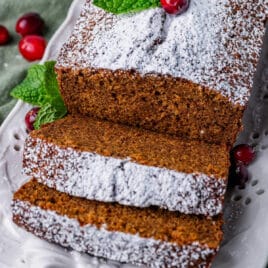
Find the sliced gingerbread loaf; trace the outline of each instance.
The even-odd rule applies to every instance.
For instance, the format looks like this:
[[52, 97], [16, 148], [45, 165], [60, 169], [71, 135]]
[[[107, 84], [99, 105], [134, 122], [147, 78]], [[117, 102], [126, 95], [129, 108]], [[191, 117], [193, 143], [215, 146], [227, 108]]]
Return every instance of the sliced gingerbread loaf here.
[[84, 252], [118, 261], [142, 265], [149, 267], [209, 267], [219, 247], [222, 237], [222, 216], [211, 219], [194, 215], [186, 215], [157, 208], [147, 208], [143, 209], [124, 206], [113, 203], [103, 203], [70, 196], [40, 184], [35, 180], [31, 180], [15, 193], [12, 205], [13, 219], [15, 223], [41, 238], [57, 243], [65, 247], [70, 247], [78, 251]]
[[180, 16], [169, 15], [161, 8], [154, 8], [141, 12], [125, 15], [113, 15], [96, 7], [87, 0], [80, 17], [71, 36], [62, 49], [57, 61], [56, 70], [62, 96], [70, 112], [79, 113], [126, 124], [138, 126], [155, 131], [208, 142], [233, 144], [237, 134], [241, 127], [241, 119], [249, 97], [265, 31], [265, 22], [268, 17], [268, 1], [260, 0], [191, 0], [188, 10]]
[[41, 182], [60, 191], [73, 195], [101, 201], [112, 202], [141, 207], [145, 207], [153, 205], [186, 213], [203, 214], [212, 216], [221, 212], [227, 181], [229, 162], [229, 148], [225, 145], [215, 145], [202, 142], [184, 140], [166, 135], [82, 116], [69, 116], [45, 126], [39, 130], [31, 132], [25, 143], [23, 163], [23, 170], [25, 174], [36, 178]]

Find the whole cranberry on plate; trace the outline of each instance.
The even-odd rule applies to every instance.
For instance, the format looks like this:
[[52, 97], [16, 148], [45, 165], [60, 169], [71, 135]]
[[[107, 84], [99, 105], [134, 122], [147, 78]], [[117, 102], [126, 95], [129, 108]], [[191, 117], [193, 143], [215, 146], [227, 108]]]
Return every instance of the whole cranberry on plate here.
[[0, 25], [0, 45], [5, 45], [10, 39], [10, 35], [6, 27], [2, 25]]
[[249, 177], [247, 166], [252, 162], [253, 162], [256, 156], [256, 153], [253, 147], [247, 144], [239, 144], [232, 149], [230, 153], [231, 165], [229, 175], [229, 182], [231, 182], [231, 185], [238, 185], [242, 187], [244, 187], [246, 182], [248, 181]]
[[238, 164], [249, 165], [255, 158], [255, 152], [253, 148], [250, 145], [246, 144], [239, 144], [232, 149], [231, 154], [231, 160]]
[[19, 45], [19, 50], [22, 55], [26, 60], [31, 61], [39, 60], [42, 58], [45, 51], [46, 45], [46, 41], [43, 37], [35, 35], [30, 35], [23, 37], [20, 41], [18, 47]]
[[34, 124], [37, 116], [40, 109], [39, 107], [35, 107], [33, 108], [29, 111], [28, 112], [25, 116], [25, 122], [27, 131], [30, 132], [33, 130], [34, 130]]
[[246, 182], [249, 180], [249, 176], [247, 168], [242, 164], [238, 165], [237, 164], [236, 171], [235, 169], [237, 183], [239, 186], [244, 187]]
[[189, 5], [189, 1], [191, 0], [160, 0], [162, 6], [165, 10], [167, 13], [176, 15], [180, 14], [185, 11], [188, 7]]
[[44, 25], [45, 25], [44, 21], [38, 13], [30, 12], [32, 13], [29, 13], [25, 14], [18, 19], [15, 28], [17, 33], [24, 37], [24, 36], [29, 35], [42, 35], [44, 29]]
[[248, 170], [246, 166], [242, 164], [237, 164], [239, 165], [232, 164], [229, 170], [229, 172], [228, 185], [233, 187], [237, 185], [241, 187], [245, 187], [246, 182], [249, 180], [249, 175]]

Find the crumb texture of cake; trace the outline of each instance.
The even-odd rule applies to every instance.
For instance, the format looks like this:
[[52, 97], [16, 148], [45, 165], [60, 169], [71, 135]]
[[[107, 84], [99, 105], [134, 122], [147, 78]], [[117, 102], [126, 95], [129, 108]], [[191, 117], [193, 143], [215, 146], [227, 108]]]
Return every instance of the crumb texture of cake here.
[[182, 140], [178, 138], [149, 131], [82, 116], [70, 116], [46, 125], [39, 130], [31, 132], [25, 143], [23, 161], [23, 170], [26, 175], [35, 177], [41, 182], [60, 191], [73, 195], [106, 202], [117, 202], [127, 205], [145, 207], [153, 205], [190, 214], [202, 214], [212, 216], [221, 213], [226, 188], [229, 163], [229, 148], [225, 145], [215, 145], [202, 142]]
[[127, 124], [134, 125], [179, 136], [219, 143], [223, 141], [232, 145], [241, 126], [241, 118], [249, 97], [258, 60], [265, 28], [264, 23], [268, 16], [268, 4], [266, 0], [249, 1], [227, 0], [218, 1], [210, 0], [192, 0], [188, 11], [179, 16], [169, 16], [161, 7], [126, 15], [113, 15], [95, 7], [87, 0], [73, 33], [62, 49], [58, 59], [56, 69], [61, 92], [68, 109], [72, 113], [80, 113]]
[[217, 251], [222, 238], [222, 216], [211, 219], [194, 215], [190, 216], [155, 208], [149, 208], [143, 209], [93, 201], [74, 197], [56, 191], [38, 183], [33, 179], [15, 193], [12, 205], [13, 219], [15, 223], [36, 235], [49, 241], [58, 243], [65, 247], [70, 247], [79, 251], [114, 260], [153, 267], [210, 267], [211, 262]]

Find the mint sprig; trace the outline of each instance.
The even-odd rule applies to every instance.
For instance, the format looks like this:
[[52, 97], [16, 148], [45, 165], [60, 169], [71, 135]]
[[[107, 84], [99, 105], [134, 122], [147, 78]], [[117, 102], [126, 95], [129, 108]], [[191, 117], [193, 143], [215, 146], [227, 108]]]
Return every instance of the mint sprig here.
[[58, 107], [53, 106], [49, 103], [48, 103], [44, 105], [39, 111], [35, 121], [34, 126], [35, 129], [39, 129], [43, 124], [55, 121], [56, 120], [63, 117], [66, 113], [66, 110], [62, 109], [58, 109]]
[[62, 118], [67, 112], [67, 110], [60, 94], [55, 72], [54, 69], [55, 61], [47, 61], [43, 65], [39, 64], [33, 65], [28, 71], [26, 78], [17, 86], [12, 90], [11, 95], [15, 98], [23, 100], [23, 101], [31, 104], [40, 107], [40, 110], [34, 124], [35, 129], [39, 129], [42, 124], [53, 122], [57, 119]]
[[107, 11], [115, 14], [119, 14], [133, 12], [138, 12], [147, 9], [160, 6], [160, 0], [94, 0], [93, 3], [94, 5], [99, 7]]

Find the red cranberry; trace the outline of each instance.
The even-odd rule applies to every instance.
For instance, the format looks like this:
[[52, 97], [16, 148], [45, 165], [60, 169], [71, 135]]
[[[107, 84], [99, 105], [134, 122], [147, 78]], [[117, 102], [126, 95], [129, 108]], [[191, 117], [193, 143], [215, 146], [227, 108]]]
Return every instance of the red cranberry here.
[[0, 25], [0, 45], [4, 45], [4, 44], [8, 43], [9, 39], [10, 41], [10, 36], [8, 31], [5, 26]]
[[41, 108], [35, 107], [33, 108], [27, 113], [25, 117], [25, 121], [26, 127], [29, 132], [33, 130], [34, 130], [34, 123], [38, 114], [38, 113], [40, 109]]
[[236, 146], [232, 149], [231, 154], [232, 160], [236, 163], [245, 165], [249, 165], [255, 158], [255, 152], [253, 148], [249, 145], [245, 144], [241, 144]]
[[241, 187], [245, 187], [245, 183], [248, 181], [249, 177], [247, 167], [242, 164], [241, 164], [236, 165], [238, 166], [232, 165], [229, 172], [229, 182], [230, 186], [233, 186], [238, 185]]
[[34, 35], [30, 35], [22, 38], [19, 43], [19, 50], [22, 55], [26, 60], [31, 61], [39, 60], [42, 58], [45, 51], [46, 46], [46, 42], [44, 38], [40, 36]]
[[44, 27], [44, 21], [40, 16], [38, 13], [29, 13], [25, 14], [18, 19], [16, 25], [16, 32], [20, 34], [21, 36], [32, 35], [41, 35], [43, 31]]
[[189, 5], [189, 1], [191, 0], [160, 0], [162, 6], [165, 10], [167, 13], [172, 14], [180, 14], [185, 11], [188, 7]]
[[243, 165], [238, 165], [236, 168], [236, 180], [237, 184], [241, 187], [245, 187], [245, 183], [248, 181], [249, 177], [247, 168]]

